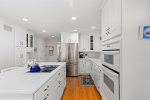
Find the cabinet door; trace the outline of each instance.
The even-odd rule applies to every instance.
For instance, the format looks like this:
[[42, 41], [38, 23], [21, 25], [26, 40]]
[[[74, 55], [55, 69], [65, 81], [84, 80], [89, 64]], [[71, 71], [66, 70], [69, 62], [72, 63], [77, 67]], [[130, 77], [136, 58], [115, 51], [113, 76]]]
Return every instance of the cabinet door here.
[[79, 51], [84, 51], [84, 34], [80, 34], [79, 37]]
[[51, 92], [50, 97], [51, 99], [49, 100], [60, 100], [59, 97], [59, 88], [58, 84], [53, 84], [55, 85], [53, 89], [54, 91]]
[[112, 20], [111, 18], [111, 23], [110, 36], [111, 38], [116, 36], [120, 34], [121, 34], [121, 0], [113, 0], [115, 1], [110, 0], [112, 6], [111, 9], [111, 13], [112, 11], [111, 16]]
[[71, 39], [70, 43], [79, 43], [79, 34], [77, 33], [71, 33], [70, 36], [70, 41]]
[[90, 49], [89, 50], [90, 46], [90, 39], [88, 34], [84, 34], [84, 51], [89, 51]]
[[24, 65], [26, 62], [26, 53], [25, 48], [21, 47], [16, 47], [15, 54], [15, 65], [21, 66], [25, 66]]
[[98, 32], [97, 31], [94, 35], [94, 41], [93, 42], [94, 46], [93, 44], [94, 50], [95, 51], [100, 51], [101, 49], [101, 44], [100, 37], [100, 33]]
[[120, 34], [121, 34], [121, 0], [107, 0], [105, 5], [102, 11], [102, 41], [105, 41], [114, 37]]
[[15, 45], [18, 47], [25, 47], [26, 45], [26, 29], [22, 28], [18, 26], [16, 26], [15, 33]]
[[29, 31], [26, 35], [26, 48], [27, 52], [34, 52], [34, 34], [30, 32]]
[[77, 33], [66, 33], [62, 32], [61, 35], [61, 42], [64, 43], [78, 43], [79, 42], [78, 38], [79, 40], [79, 34]]
[[90, 41], [89, 34], [80, 34], [80, 36], [79, 40], [80, 38], [79, 43], [79, 50], [82, 51], [89, 51], [90, 49], [89, 50], [90, 46]]
[[107, 40], [108, 32], [108, 31], [110, 27], [110, 8], [109, 10], [110, 4], [109, 6], [110, 2], [109, 4], [110, 0], [106, 0], [105, 3], [104, 7], [102, 11], [102, 41], [103, 41]]
[[89, 60], [85, 60], [85, 63], [86, 73], [90, 73], [91, 67], [91, 61]]
[[83, 62], [83, 60], [79, 60], [79, 73], [81, 73], [81, 74], [85, 72], [84, 60]]

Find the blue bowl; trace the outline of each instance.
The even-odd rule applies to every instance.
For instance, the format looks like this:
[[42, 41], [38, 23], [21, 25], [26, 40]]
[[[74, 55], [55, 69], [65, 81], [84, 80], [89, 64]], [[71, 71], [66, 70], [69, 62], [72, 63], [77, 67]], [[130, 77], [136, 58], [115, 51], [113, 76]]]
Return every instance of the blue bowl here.
[[30, 72], [39, 72], [40, 71], [40, 67], [37, 65], [35, 66], [30, 68]]

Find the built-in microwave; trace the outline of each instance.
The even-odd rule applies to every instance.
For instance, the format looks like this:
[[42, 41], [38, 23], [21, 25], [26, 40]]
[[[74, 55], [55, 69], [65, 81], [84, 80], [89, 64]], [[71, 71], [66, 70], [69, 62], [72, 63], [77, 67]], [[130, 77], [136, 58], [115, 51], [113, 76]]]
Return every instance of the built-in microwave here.
[[103, 50], [102, 53], [102, 63], [106, 66], [107, 66], [112, 69], [118, 72], [120, 71], [120, 50], [119, 49], [115, 49], [113, 50]]

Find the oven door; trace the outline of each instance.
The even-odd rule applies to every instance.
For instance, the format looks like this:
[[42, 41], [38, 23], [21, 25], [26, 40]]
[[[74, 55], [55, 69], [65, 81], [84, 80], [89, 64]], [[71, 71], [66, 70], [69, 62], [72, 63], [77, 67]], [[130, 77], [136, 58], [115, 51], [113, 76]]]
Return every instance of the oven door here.
[[102, 88], [105, 94], [106, 94], [109, 99], [110, 100], [119, 100], [119, 74], [107, 68], [103, 67], [103, 83]]
[[107, 51], [103, 50], [102, 52], [102, 56], [103, 64], [114, 70], [119, 72], [120, 70], [120, 51], [118, 50], [111, 50]]

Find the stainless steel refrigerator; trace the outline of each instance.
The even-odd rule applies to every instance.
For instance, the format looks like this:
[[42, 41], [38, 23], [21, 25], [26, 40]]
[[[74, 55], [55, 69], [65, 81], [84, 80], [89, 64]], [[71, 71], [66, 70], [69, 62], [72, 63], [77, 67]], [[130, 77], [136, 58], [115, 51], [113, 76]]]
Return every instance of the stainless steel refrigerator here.
[[62, 62], [66, 62], [66, 70], [67, 76], [78, 76], [78, 44], [76, 43], [61, 43], [60, 46], [59, 44], [57, 48], [58, 52], [58, 61]]

